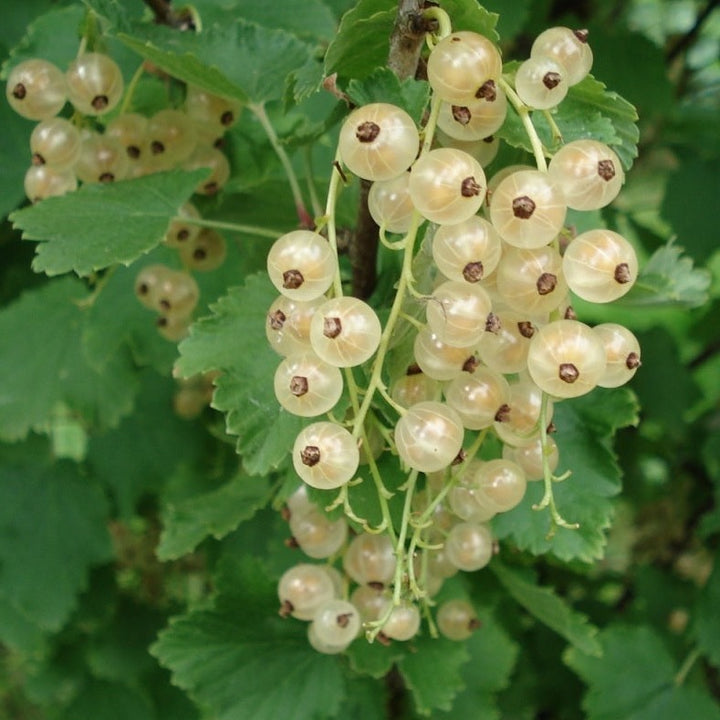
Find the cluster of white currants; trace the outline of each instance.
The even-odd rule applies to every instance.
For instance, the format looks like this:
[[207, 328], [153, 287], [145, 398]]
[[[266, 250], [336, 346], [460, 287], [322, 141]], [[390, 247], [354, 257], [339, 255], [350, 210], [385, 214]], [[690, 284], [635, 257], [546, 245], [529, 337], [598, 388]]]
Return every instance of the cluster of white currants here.
[[[361, 632], [362, 628], [382, 620], [382, 629], [377, 637], [381, 642], [406, 641], [416, 636], [420, 629], [421, 615], [417, 605], [407, 600], [395, 605], [390, 590], [396, 570], [395, 548], [386, 534], [360, 533], [347, 542], [347, 524], [344, 517], [332, 522], [308, 500], [305, 489], [303, 485], [287, 500], [288, 518], [294, 541], [306, 554], [315, 559], [329, 558], [344, 548], [342, 558], [343, 574], [330, 564], [299, 563], [286, 570], [277, 585], [281, 616], [310, 621], [308, 636], [310, 644], [320, 652], [331, 654], [342, 652]], [[452, 640], [465, 640], [479, 625], [475, 612], [467, 601], [451, 600], [440, 605], [437, 614], [439, 631]], [[449, 539], [445, 551], [436, 551], [430, 557], [435, 585], [433, 594], [438, 590], [444, 579], [452, 576], [460, 568], [452, 562], [457, 552], [457, 544]], [[347, 599], [343, 599], [346, 582], [352, 582], [354, 588]]]
[[[85, 52], [72, 62], [64, 74], [54, 63], [38, 58], [23, 61], [11, 68], [6, 88], [8, 103], [22, 116], [39, 122], [32, 132], [30, 141], [32, 164], [25, 176], [25, 193], [34, 202], [75, 190], [79, 180], [86, 183], [109, 182], [175, 168], [211, 168], [211, 174], [197, 189], [198, 193], [213, 194], [226, 182], [230, 174], [229, 162], [215, 144], [238, 117], [240, 107], [236, 102], [212, 95], [201, 89], [188, 86], [184, 108], [165, 108], [149, 118], [136, 113], [114, 112], [122, 99], [125, 87], [122, 73], [116, 62], [105, 53]], [[69, 120], [58, 116], [69, 100], [76, 114]]]
[[[421, 540], [442, 544], [442, 550], [422, 550], [422, 594], [430, 598], [453, 572], [484, 568], [493, 555], [493, 539], [487, 521], [519, 505], [531, 480], [551, 481], [559, 460], [557, 444], [548, 434], [556, 401], [627, 383], [640, 364], [640, 346], [631, 331], [612, 322], [591, 327], [577, 320], [570, 295], [602, 304], [623, 297], [637, 280], [638, 262], [632, 245], [618, 233], [601, 227], [575, 236], [565, 225], [567, 210], [594, 211], [608, 205], [618, 194], [625, 178], [618, 156], [609, 146], [589, 138], [568, 143], [552, 154], [548, 167], [543, 147], [536, 167], [507, 166], [487, 180], [483, 166], [492, 160], [498, 142], [491, 137], [505, 121], [509, 99], [520, 111], [553, 109], [588, 73], [593, 62], [586, 32], [554, 27], [537, 37], [529, 59], [518, 68], [514, 89], [504, 77], [501, 56], [491, 40], [472, 32], [452, 32], [434, 45], [426, 66], [434, 98], [422, 148], [420, 131], [405, 110], [382, 102], [360, 107], [350, 114], [340, 130], [339, 155], [349, 172], [373, 183], [367, 203], [387, 245], [406, 252], [419, 224], [427, 220], [438, 281], [425, 303], [425, 323], [420, 322], [406, 376], [388, 379], [390, 398], [401, 416], [385, 436], [405, 467], [426, 475], [426, 486], [411, 499], [417, 515], [430, 510], [431, 527]], [[361, 300], [339, 296], [339, 282], [327, 298], [338, 272], [335, 249], [318, 233], [297, 230], [278, 239], [268, 257], [269, 276], [281, 295], [268, 311], [267, 336], [274, 349], [285, 356], [275, 375], [276, 398], [288, 412], [311, 418], [331, 412], [343, 392], [341, 369], [366, 363], [381, 344], [381, 326], [374, 311]], [[289, 614], [311, 620], [310, 642], [323, 652], [338, 652], [358, 633], [359, 623], [381, 623], [385, 638], [408, 639], [418, 631], [421, 614], [409, 599], [388, 609], [387, 588], [396, 579], [394, 562], [399, 552], [385, 535], [358, 535], [346, 546], [344, 520], [329, 556], [343, 552], [345, 574], [358, 585], [348, 604], [339, 600], [331, 568], [322, 600], [302, 583], [307, 574], [326, 572], [316, 566], [298, 565], [281, 582], [280, 599]], [[352, 432], [338, 422], [318, 421], [305, 428], [295, 440], [292, 457], [297, 474], [311, 487], [328, 490], [342, 487], [356, 476], [360, 455], [356, 422]], [[464, 461], [467, 432], [494, 432], [503, 445], [502, 458]], [[389, 621], [395, 611], [414, 618], [398, 636]], [[471, 611], [453, 611], [467, 630], [475, 619]], [[292, 609], [308, 600], [306, 593], [313, 595], [313, 610], [298, 614]], [[430, 149], [436, 121], [440, 146]], [[358, 571], [355, 564], [371, 562], [372, 572]], [[390, 243], [386, 231], [406, 238]]]

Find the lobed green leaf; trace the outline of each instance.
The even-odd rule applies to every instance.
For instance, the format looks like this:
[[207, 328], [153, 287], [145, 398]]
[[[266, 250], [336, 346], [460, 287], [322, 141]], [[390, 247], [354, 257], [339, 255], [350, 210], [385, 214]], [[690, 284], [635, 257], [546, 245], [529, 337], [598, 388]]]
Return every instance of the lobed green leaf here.
[[32, 206], [14, 212], [9, 216], [15, 228], [22, 230], [23, 239], [41, 241], [32, 267], [38, 272], [54, 275], [74, 271], [79, 275], [84, 276], [119, 263], [128, 265], [158, 244], [163, 238], [172, 219], [178, 215], [180, 207], [189, 199], [197, 185], [207, 174], [206, 169], [191, 172], [181, 171], [166, 172], [110, 184], [86, 184], [77, 191], [60, 197], [50, 197]]
[[409, 78], [401, 82], [395, 74], [388, 68], [377, 68], [368, 76], [362, 80], [350, 80], [347, 89], [347, 94], [356, 105], [362, 105], [379, 102], [392, 104], [402, 108], [418, 123], [429, 100], [430, 90], [428, 83]]

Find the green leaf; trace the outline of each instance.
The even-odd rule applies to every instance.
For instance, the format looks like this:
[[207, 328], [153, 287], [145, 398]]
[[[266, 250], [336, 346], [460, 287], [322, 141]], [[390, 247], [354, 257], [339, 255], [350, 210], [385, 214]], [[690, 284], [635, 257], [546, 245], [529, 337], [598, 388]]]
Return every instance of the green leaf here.
[[643, 626], [613, 626], [607, 628], [599, 636], [603, 649], [602, 659], [589, 656], [574, 648], [567, 649], [564, 658], [569, 667], [590, 687], [582, 703], [589, 720], [675, 720], [678, 716], [705, 720], [717, 720], [720, 716], [720, 709], [710, 696], [696, 688], [675, 684], [675, 664], [660, 636], [653, 629]]
[[155, 720], [155, 713], [149, 700], [142, 693], [123, 684], [100, 681], [93, 681], [85, 686], [61, 716], [61, 720], [75, 720], [79, 718], [94, 718], [94, 720], [126, 720], [131, 717], [135, 720]]
[[24, 448], [26, 461], [20, 462], [15, 455], [4, 462], [0, 496], [0, 596], [22, 615], [45, 630], [58, 631], [66, 621], [76, 604], [79, 593], [87, 586], [89, 569], [92, 565], [110, 560], [112, 552], [107, 526], [107, 503], [101, 489], [86, 477], [81, 476], [77, 465], [68, 461], [51, 462], [44, 444], [34, 441]]
[[310, 47], [294, 36], [282, 30], [274, 30], [238, 19], [222, 25], [215, 25], [198, 33], [181, 33], [169, 28], [154, 26], [138, 26], [133, 36], [121, 34], [120, 39], [129, 47], [174, 77], [199, 86], [213, 93], [251, 103], [258, 104], [283, 98], [287, 79], [311, 57]]
[[398, 664], [400, 672], [413, 697], [416, 709], [421, 715], [430, 715], [433, 710], [450, 710], [454, 698], [464, 686], [461, 669], [471, 658], [464, 643], [453, 642], [445, 638], [431, 638], [427, 633], [413, 640], [413, 652], [407, 652]]
[[717, 561], [717, 554], [712, 574], [698, 596], [693, 617], [693, 633], [699, 648], [716, 667], [720, 667], [720, 616], [717, 611], [720, 606], [720, 565]]
[[176, 387], [172, 380], [150, 371], [144, 373], [135, 411], [116, 428], [107, 432], [92, 434], [89, 445], [88, 462], [94, 474], [107, 488], [114, 498], [118, 515], [124, 519], [134, 517], [139, 499], [148, 494], [160, 492], [178, 464], [193, 468], [199, 463], [205, 448], [206, 437], [197, 424], [181, 420], [172, 410], [172, 394]]
[[266, 577], [256, 561], [246, 557], [242, 564], [229, 568], [227, 562], [218, 580], [220, 592], [214, 608], [190, 613], [173, 619], [150, 650], [163, 665], [172, 671], [174, 683], [186, 691], [197, 703], [209, 709], [217, 720], [278, 720], [309, 720], [336, 716], [344, 694], [344, 681], [338, 657], [319, 654], [307, 642], [307, 624], [291, 619], [281, 620], [275, 611], [277, 600], [275, 584]]
[[620, 299], [617, 303], [630, 307], [672, 307], [695, 308], [704, 305], [708, 300], [712, 277], [708, 270], [694, 267], [692, 259], [683, 255], [683, 249], [670, 242], [657, 249], [642, 268], [636, 282], [627, 295]]
[[532, 577], [495, 560], [490, 566], [497, 578], [513, 599], [535, 618], [552, 629], [585, 654], [597, 657], [602, 656], [602, 650], [597, 638], [597, 628], [590, 624], [586, 616], [572, 609], [551, 588], [538, 585]]
[[252, 517], [258, 509], [266, 505], [271, 495], [271, 487], [265, 478], [252, 478], [240, 473], [238, 476], [214, 491], [189, 498], [176, 504], [170, 503], [164, 509], [162, 515], [163, 529], [156, 552], [161, 561], [176, 559], [192, 551], [208, 534], [218, 540], [237, 528], [240, 523]]
[[222, 370], [222, 375], [215, 381], [216, 389], [212, 406], [227, 413], [226, 426], [228, 433], [239, 436], [237, 446], [238, 452], [243, 455], [244, 468], [252, 475], [264, 474], [277, 467], [286, 460], [295, 438], [306, 421], [283, 410], [275, 398], [273, 382], [274, 371], [282, 359], [269, 347], [265, 334], [266, 312], [277, 295], [265, 273], [248, 276], [244, 286], [232, 289], [212, 307], [213, 316], [201, 320], [192, 326], [190, 336], [180, 344], [180, 359], [177, 365], [179, 371], [186, 376], [213, 370]]
[[22, 439], [31, 429], [43, 432], [57, 405], [63, 405], [80, 415], [87, 423], [107, 427], [116, 425], [132, 408], [137, 382], [134, 370], [127, 353], [118, 352], [100, 373], [88, 364], [83, 352], [81, 339], [87, 323], [87, 312], [79, 304], [88, 296], [84, 283], [69, 277], [48, 283], [25, 293], [21, 298], [0, 311], [0, 337], [5, 339], [0, 345], [0, 365], [3, 369], [3, 390], [0, 396], [0, 437], [10, 440]]
[[350, 662], [350, 667], [356, 672], [363, 675], [368, 675], [373, 678], [378, 679], [384, 678], [396, 663], [404, 657], [405, 649], [403, 643], [392, 643], [386, 646], [376, 641], [370, 644], [362, 637], [350, 645], [346, 652]]
[[[639, 130], [636, 122], [638, 118], [635, 108], [615, 92], [606, 89], [605, 84], [588, 75], [584, 80], [569, 89], [567, 96], [553, 113], [553, 117], [563, 137], [564, 143], [589, 137], [612, 146], [626, 170], [630, 168], [637, 153]], [[532, 152], [532, 147], [519, 116], [513, 109], [509, 109], [506, 120], [496, 135], [511, 145]], [[544, 146], [550, 150], [555, 150], [551, 128], [542, 112], [536, 111], [532, 115], [532, 121]], [[519, 64], [513, 61], [505, 65], [504, 72], [513, 76]]]
[[467, 720], [471, 718], [482, 718], [482, 720], [501, 720], [501, 715], [496, 700], [498, 692], [508, 687], [520, 648], [517, 643], [513, 642], [494, 617], [492, 612], [486, 608], [478, 608], [478, 618], [481, 625], [466, 643], [466, 647], [470, 655], [470, 661], [463, 666], [462, 673], [465, 689], [457, 695], [449, 712], [437, 712], [432, 715], [439, 720]]
[[25, 199], [25, 194], [23, 188], [23, 181], [26, 170], [30, 165], [29, 140], [32, 129], [31, 121], [22, 118], [14, 112], [7, 102], [3, 101], [0, 105], [0, 127], [4, 128], [0, 136], [0, 159], [3, 164], [3, 171], [0, 175], [0, 217], [3, 217]]
[[429, 83], [409, 78], [401, 82], [395, 74], [388, 68], [378, 68], [362, 80], [351, 80], [347, 88], [347, 94], [356, 105], [362, 105], [379, 102], [392, 104], [402, 108], [418, 123], [429, 100], [430, 90]]
[[15, 227], [23, 231], [23, 239], [41, 241], [33, 267], [36, 271], [54, 275], [73, 271], [82, 276], [118, 263], [127, 265], [157, 245], [162, 239], [172, 218], [178, 214], [180, 208], [189, 198], [198, 184], [207, 174], [206, 169], [192, 172], [175, 171], [109, 184], [86, 184], [77, 191], [60, 197], [51, 197], [33, 206], [15, 212], [9, 217]]
[[31, 655], [40, 656], [45, 652], [46, 636], [41, 628], [30, 620], [17, 608], [12, 605], [8, 600], [0, 595], [0, 641], [10, 649], [29, 656]]
[[559, 527], [551, 538], [547, 537], [551, 527], [550, 511], [535, 511], [532, 506], [540, 501], [543, 491], [543, 482], [529, 483], [527, 492], [521, 504], [509, 512], [497, 516], [493, 521], [493, 529], [498, 537], [510, 539], [522, 549], [538, 554], [549, 552], [566, 561], [578, 559], [584, 562], [591, 562], [602, 557], [606, 540], [605, 532], [610, 525], [613, 514], [611, 499], [621, 491], [621, 471], [612, 448], [612, 439], [617, 429], [637, 424], [637, 400], [626, 387], [614, 390], [597, 390], [585, 396], [555, 405], [553, 421], [558, 429], [555, 438], [559, 448], [560, 464], [557, 471], [558, 476], [566, 470], [572, 470], [572, 475], [563, 482], [554, 484], [554, 497], [560, 514], [569, 522], [577, 522], [581, 525], [577, 531]]

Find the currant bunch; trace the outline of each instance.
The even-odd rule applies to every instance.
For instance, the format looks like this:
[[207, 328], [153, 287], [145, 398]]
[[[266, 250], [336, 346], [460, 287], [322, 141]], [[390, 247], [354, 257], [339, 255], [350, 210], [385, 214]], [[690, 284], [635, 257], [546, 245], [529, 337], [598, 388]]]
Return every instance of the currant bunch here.
[[[537, 36], [528, 59], [512, 74], [503, 74], [503, 60], [494, 42], [474, 32], [452, 31], [442, 10], [426, 11], [441, 21], [426, 62], [432, 99], [421, 128], [401, 107], [377, 102], [352, 110], [341, 127], [327, 214], [315, 230], [295, 230], [277, 239], [268, 255], [267, 270], [279, 296], [267, 311], [267, 338], [281, 358], [275, 374], [275, 394], [284, 411], [312, 419], [293, 442], [292, 464], [302, 484], [286, 503], [293, 543], [325, 565], [297, 564], [279, 583], [281, 613], [310, 621], [309, 642], [321, 652], [341, 652], [364, 628], [369, 639], [407, 641], [420, 632], [423, 607], [432, 632], [463, 641], [479, 625], [472, 605], [460, 599], [442, 603], [433, 617], [429, 610], [445, 580], [459, 571], [472, 572], [485, 568], [497, 550], [491, 519], [520, 505], [530, 482], [543, 481], [546, 493], [540, 505], [551, 509], [553, 526], [571, 527], [555, 508], [552, 490], [561, 453], [551, 431], [555, 404], [602, 387], [616, 387], [630, 380], [640, 365], [640, 347], [630, 331], [612, 322], [592, 327], [576, 318], [572, 297], [605, 304], [626, 295], [638, 276], [638, 261], [632, 244], [612, 229], [598, 228], [573, 237], [566, 212], [603, 209], [617, 197], [625, 178], [617, 153], [591, 137], [544, 149], [531, 121], [533, 110], [550, 114], [591, 70], [593, 58], [586, 31], [555, 27]], [[404, 254], [395, 300], [384, 328], [371, 305], [343, 294], [333, 216], [335, 188], [351, 174], [371, 182], [367, 205], [387, 249]], [[376, 482], [381, 510], [385, 488], [375, 459], [387, 452], [408, 476], [403, 486], [405, 510], [399, 529], [385, 511], [379, 528], [355, 514], [350, 501], [354, 484]], [[499, 144], [495, 136], [511, 108], [523, 118], [536, 163], [490, 170]], [[413, 261], [418, 230], [424, 224], [432, 262], [432, 284], [424, 294], [414, 285]], [[502, 450], [486, 450], [482, 443], [492, 433]], [[324, 507], [344, 509], [341, 519], [329, 520]], [[397, 375], [398, 356], [407, 372]]]

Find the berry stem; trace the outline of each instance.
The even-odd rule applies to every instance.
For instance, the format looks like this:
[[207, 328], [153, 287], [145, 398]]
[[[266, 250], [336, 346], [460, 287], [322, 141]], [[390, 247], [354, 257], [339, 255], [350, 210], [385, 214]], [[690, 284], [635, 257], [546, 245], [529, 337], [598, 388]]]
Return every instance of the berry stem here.
[[679, 687], [679, 686], [683, 685], [687, 677], [695, 663], [702, 655], [700, 648], [695, 647], [687, 656], [674, 678], [674, 685]]
[[569, 523], [562, 517], [557, 509], [554, 497], [553, 483], [568, 476], [556, 477], [550, 469], [549, 460], [550, 451], [548, 446], [547, 419], [547, 410], [549, 398], [548, 394], [543, 392], [539, 419], [543, 466], [544, 494], [540, 502], [532, 507], [533, 509], [539, 511], [549, 507], [551, 515], [551, 527], [547, 536], [548, 540], [553, 537], [558, 527], [574, 530], [579, 528], [579, 523]]
[[309, 144], [304, 147], [303, 158], [303, 162], [308, 192], [312, 209], [315, 216], [320, 216], [322, 212], [322, 206], [319, 198], [314, 180], [313, 164], [312, 159], [312, 145]]
[[426, 21], [435, 21], [438, 25], [437, 30], [430, 33], [426, 36], [430, 43], [430, 38], [439, 40], [451, 34], [452, 32], [452, 25], [451, 20], [447, 12], [436, 6], [432, 6], [424, 9], [423, 16]]
[[499, 84], [521, 119], [527, 135], [530, 141], [538, 170], [545, 172], [547, 171], [547, 164], [542, 143], [532, 122], [530, 110], [526, 104], [519, 97], [510, 83], [504, 77], [500, 77]]
[[268, 117], [263, 103], [248, 105], [249, 109], [257, 117], [284, 169], [289, 182], [301, 228], [310, 229], [314, 227], [314, 221], [306, 209], [297, 176], [288, 155], [281, 144], [273, 126]]
[[552, 138], [554, 145], [562, 144], [563, 140], [562, 134], [557, 124], [551, 111], [549, 110], [542, 110], [543, 114], [550, 128], [552, 134]]
[[119, 110], [118, 115], [122, 115], [128, 112], [134, 93], [141, 78], [145, 71], [145, 66], [144, 62], [141, 62], [131, 79], [125, 90], [125, 95]]
[[210, 220], [203, 218], [198, 218], [182, 216], [176, 216], [173, 220], [204, 227], [230, 231], [274, 239], [276, 239], [283, 234], [281, 231], [274, 230], [257, 226], [253, 226], [228, 222]]

